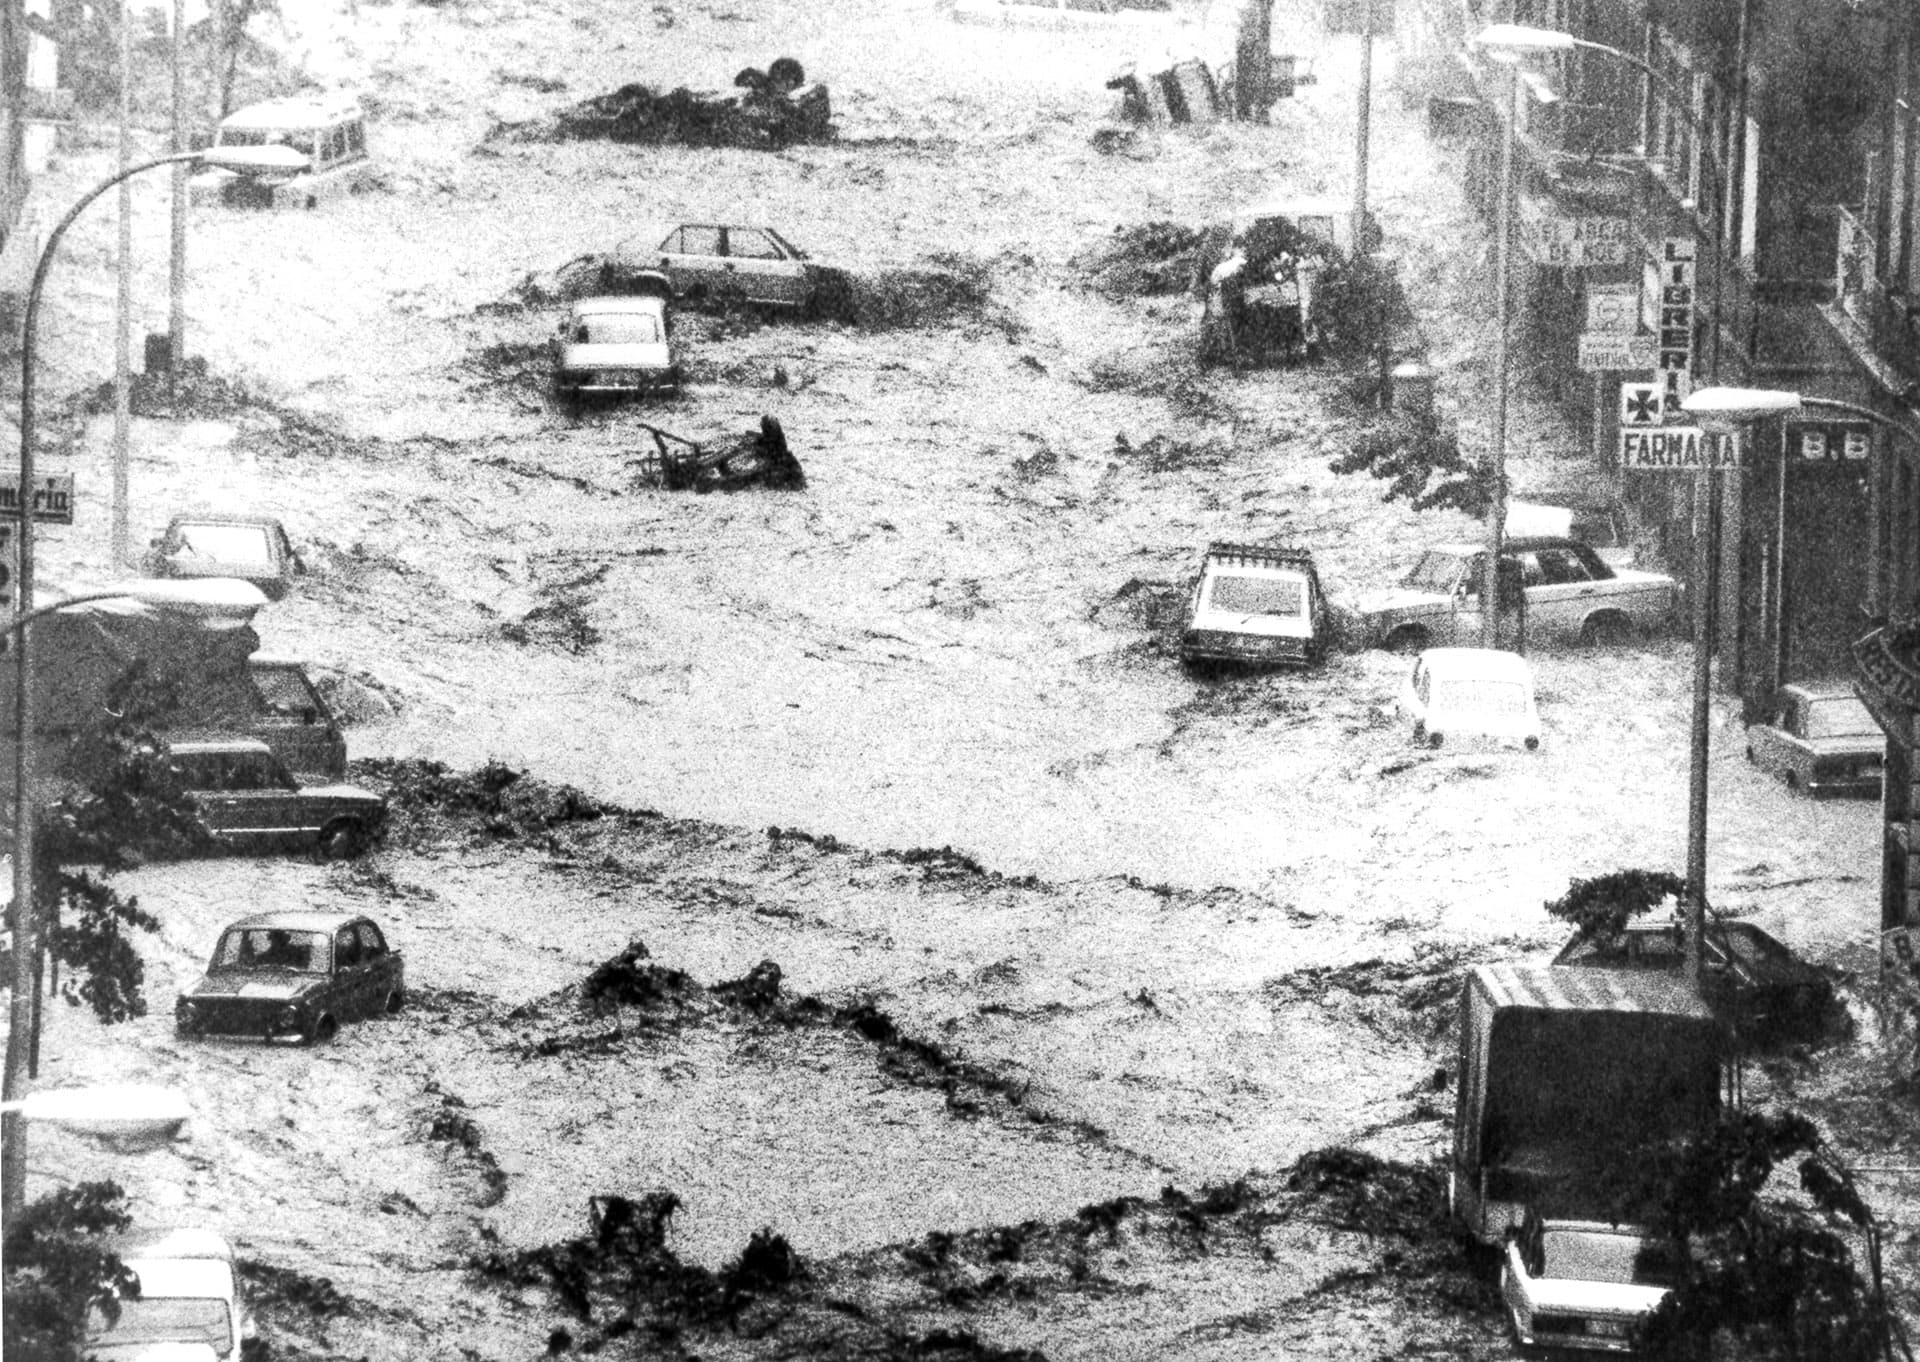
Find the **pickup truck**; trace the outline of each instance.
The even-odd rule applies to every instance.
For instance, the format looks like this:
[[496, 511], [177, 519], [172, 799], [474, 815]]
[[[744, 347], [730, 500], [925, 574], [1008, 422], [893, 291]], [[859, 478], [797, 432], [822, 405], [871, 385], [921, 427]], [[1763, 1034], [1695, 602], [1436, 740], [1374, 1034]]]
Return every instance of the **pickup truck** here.
[[1681, 977], [1632, 971], [1499, 964], [1477, 967], [1467, 975], [1462, 991], [1456, 1113], [1448, 1183], [1449, 1211], [1477, 1241], [1497, 1245], [1532, 1214], [1551, 1219], [1618, 1222], [1628, 1173], [1654, 1145], [1713, 1124], [1724, 1101], [1726, 1039], [1713, 1014]]
[[1223, 662], [1303, 667], [1319, 661], [1325, 651], [1329, 626], [1327, 605], [1310, 553], [1303, 549], [1265, 547], [1217, 542], [1208, 546], [1191, 590], [1188, 619], [1180, 640], [1180, 657], [1190, 668]]

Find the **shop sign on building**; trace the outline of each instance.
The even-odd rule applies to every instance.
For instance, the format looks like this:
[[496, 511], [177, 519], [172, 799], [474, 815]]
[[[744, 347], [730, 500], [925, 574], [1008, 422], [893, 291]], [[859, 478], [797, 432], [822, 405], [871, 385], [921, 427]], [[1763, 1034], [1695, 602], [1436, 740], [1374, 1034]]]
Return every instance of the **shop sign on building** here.
[[1325, 28], [1331, 34], [1365, 34], [1386, 35], [1394, 32], [1394, 0], [1325, 0]]
[[1619, 425], [1623, 428], [1647, 428], [1660, 426], [1663, 415], [1659, 385], [1654, 383], [1621, 383]]
[[1584, 333], [1578, 339], [1578, 366], [1585, 372], [1643, 371], [1652, 368], [1656, 355], [1654, 336], [1643, 334], [1623, 335], [1602, 333]]
[[1619, 465], [1622, 469], [1644, 471], [1695, 472], [1741, 467], [1740, 447], [1737, 436], [1710, 434], [1695, 426], [1667, 425], [1636, 429], [1622, 429], [1619, 433]]
[[1648, 319], [1657, 341], [1655, 376], [1661, 390], [1663, 409], [1669, 419], [1677, 417], [1684, 399], [1690, 394], [1696, 278], [1695, 241], [1689, 237], [1665, 238], [1657, 257], [1647, 263], [1643, 314], [1652, 313]]
[[1571, 215], [1560, 212], [1551, 200], [1533, 196], [1521, 196], [1519, 203], [1519, 228], [1522, 247], [1531, 261], [1548, 266], [1570, 268], [1594, 265], [1618, 265], [1628, 262], [1631, 237], [1628, 219], [1609, 215]]
[[1786, 452], [1789, 458], [1804, 463], [1863, 462], [1871, 457], [1872, 424], [1863, 421], [1791, 420], [1783, 425]]
[[1583, 333], [1591, 335], [1634, 335], [1640, 331], [1639, 286], [1634, 283], [1589, 283], [1585, 287], [1586, 312]]

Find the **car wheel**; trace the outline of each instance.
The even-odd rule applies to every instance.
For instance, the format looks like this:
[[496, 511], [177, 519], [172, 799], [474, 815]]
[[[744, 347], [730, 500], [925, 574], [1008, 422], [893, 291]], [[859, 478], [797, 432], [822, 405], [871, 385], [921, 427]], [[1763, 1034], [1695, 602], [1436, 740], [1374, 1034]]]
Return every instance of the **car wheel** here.
[[1787, 788], [1791, 791], [1798, 792], [1801, 784], [1798, 774], [1792, 771], [1785, 772], [1784, 781]]
[[1400, 654], [1411, 654], [1424, 651], [1428, 644], [1428, 631], [1420, 626], [1402, 626], [1392, 631], [1384, 645], [1387, 651]]
[[388, 993], [384, 1005], [384, 1012], [388, 1015], [395, 1015], [403, 1010], [405, 1003], [404, 991], [396, 988]]
[[310, 1046], [328, 1043], [337, 1035], [338, 1025], [332, 1014], [322, 1014], [315, 1022], [303, 1040]]
[[1631, 627], [1625, 618], [1616, 614], [1605, 614], [1592, 617], [1585, 622], [1581, 631], [1581, 643], [1588, 647], [1620, 647], [1631, 641]]
[[321, 829], [318, 840], [318, 846], [322, 859], [329, 860], [349, 859], [359, 854], [363, 848], [365, 839], [363, 826], [356, 820], [345, 817], [334, 820]]

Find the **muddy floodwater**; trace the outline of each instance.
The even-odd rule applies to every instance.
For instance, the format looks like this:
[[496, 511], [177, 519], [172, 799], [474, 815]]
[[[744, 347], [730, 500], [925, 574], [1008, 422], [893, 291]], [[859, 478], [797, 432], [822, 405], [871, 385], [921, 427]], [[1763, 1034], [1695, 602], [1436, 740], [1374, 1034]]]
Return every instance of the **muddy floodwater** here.
[[[1256, 195], [1350, 193], [1357, 48], [1287, 0], [1274, 21], [1319, 73], [1264, 124], [1110, 132], [1108, 78], [1138, 39], [962, 25], [923, 3], [325, 3], [266, 24], [302, 75], [362, 90], [381, 171], [371, 192], [292, 215], [194, 209], [188, 348], [207, 365], [176, 412], [135, 421], [131, 481], [139, 543], [178, 509], [235, 505], [282, 517], [310, 571], [257, 621], [265, 652], [307, 659], [347, 718], [354, 779], [408, 802], [387, 844], [352, 864], [241, 858], [150, 866], [123, 878], [164, 925], [141, 943], [151, 1014], [115, 1029], [51, 1009], [42, 1082], [137, 1078], [180, 1088], [196, 1113], [184, 1144], [118, 1161], [63, 1135], [36, 1136], [36, 1170], [122, 1180], [144, 1218], [217, 1226], [238, 1244], [276, 1359], [524, 1357], [591, 1344], [622, 1356], [1483, 1357], [1508, 1353], [1499, 1305], [1440, 1224], [1457, 979], [1472, 963], [1549, 959], [1568, 931], [1542, 910], [1575, 876], [1684, 865], [1690, 643], [1674, 633], [1532, 656], [1545, 735], [1539, 752], [1417, 750], [1394, 706], [1411, 659], [1344, 648], [1307, 673], [1188, 675], [1172, 646], [1201, 550], [1213, 539], [1307, 546], [1337, 608], [1392, 583], [1427, 544], [1478, 540], [1473, 520], [1382, 499], [1383, 483], [1329, 469], [1374, 418], [1346, 365], [1202, 370], [1193, 294], [1091, 287], [1117, 230], [1160, 221], [1203, 229]], [[1810, 1109], [1862, 1164], [1912, 1162], [1911, 1047], [1873, 1011], [1880, 825], [1872, 802], [1799, 800], [1749, 767], [1735, 707], [1712, 708], [1709, 894], [1839, 973], [1855, 1034], [1748, 1066], [1747, 1098]], [[684, 312], [674, 334], [689, 381], [674, 398], [566, 412], [549, 395], [550, 288], [568, 262], [692, 222], [762, 223], [865, 278], [961, 280], [933, 306], [863, 323]], [[405, 954], [410, 1006], [311, 1050], [175, 1040], [170, 1012], [231, 918], [296, 905], [366, 911]], [[1490, 263], [1451, 148], [1400, 102], [1385, 47], [1375, 90], [1371, 195], [1466, 451], [1489, 440]], [[113, 214], [102, 207], [73, 231], [43, 326], [50, 439], [80, 488], [76, 524], [41, 536], [41, 581], [70, 588], [109, 578], [110, 419], [84, 397], [111, 375]], [[783, 54], [831, 89], [837, 138], [775, 151], [515, 140], [489, 134], [631, 83], [715, 89]], [[752, 431], [774, 414], [808, 478], [800, 491], [667, 492], [644, 476], [650, 423], [702, 442]], [[1510, 466], [1521, 491], [1581, 467], [1581, 442], [1524, 378], [1516, 392]], [[138, 331], [165, 325], [165, 180], [136, 191]], [[1913, 1181], [1874, 1181], [1898, 1303], [1912, 1313]], [[594, 1239], [589, 1200], [667, 1196], [657, 1234]], [[110, 167], [106, 134], [81, 128], [49, 191], [75, 195]]]

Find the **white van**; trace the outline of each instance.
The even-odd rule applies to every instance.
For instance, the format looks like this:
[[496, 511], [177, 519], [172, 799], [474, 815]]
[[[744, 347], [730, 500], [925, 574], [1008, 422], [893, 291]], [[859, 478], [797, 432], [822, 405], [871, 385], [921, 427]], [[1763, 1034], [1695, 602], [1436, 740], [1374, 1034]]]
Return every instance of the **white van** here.
[[212, 145], [221, 152], [222, 167], [206, 169], [190, 181], [190, 194], [194, 202], [219, 202], [234, 206], [314, 208], [324, 199], [364, 188], [372, 179], [363, 112], [353, 95], [283, 97], [251, 105], [230, 114], [217, 128]]

